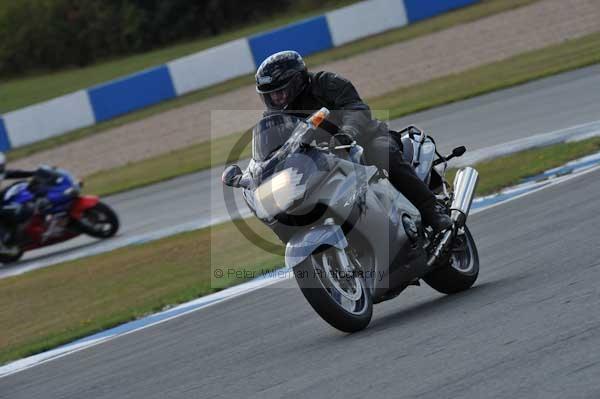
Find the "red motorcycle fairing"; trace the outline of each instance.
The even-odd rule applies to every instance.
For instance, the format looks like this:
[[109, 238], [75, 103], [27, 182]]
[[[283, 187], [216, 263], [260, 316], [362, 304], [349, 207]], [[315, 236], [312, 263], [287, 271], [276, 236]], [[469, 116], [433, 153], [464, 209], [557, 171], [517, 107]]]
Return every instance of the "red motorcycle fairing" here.
[[22, 248], [26, 251], [48, 246], [66, 241], [79, 235], [79, 233], [72, 231], [66, 231], [61, 235], [50, 238], [44, 238], [44, 235], [47, 231], [47, 227], [43, 217], [39, 215], [35, 215], [29, 223], [26, 229], [26, 234], [28, 237], [28, 243]]
[[[29, 243], [23, 248], [26, 250], [30, 250], [52, 245], [61, 242], [66, 241], [79, 235], [79, 232], [65, 230], [63, 234], [49, 238], [44, 238], [44, 234], [46, 234], [48, 226], [46, 225], [44, 217], [40, 215], [34, 215], [26, 228], [26, 233], [29, 238]], [[69, 215], [72, 219], [79, 220], [81, 219], [84, 212], [88, 209], [92, 208], [98, 204], [100, 200], [98, 196], [82, 196], [75, 199], [70, 210]]]
[[98, 196], [86, 195], [88, 196], [81, 196], [76, 199], [73, 204], [70, 212], [70, 216], [74, 219], [78, 220], [82, 218], [83, 213], [87, 210], [96, 206], [100, 201]]
[[39, 247], [41, 245], [42, 237], [46, 229], [44, 225], [43, 218], [38, 215], [34, 215], [30, 221], [26, 229], [27, 235], [29, 237], [30, 243], [26, 248], [27, 250]]

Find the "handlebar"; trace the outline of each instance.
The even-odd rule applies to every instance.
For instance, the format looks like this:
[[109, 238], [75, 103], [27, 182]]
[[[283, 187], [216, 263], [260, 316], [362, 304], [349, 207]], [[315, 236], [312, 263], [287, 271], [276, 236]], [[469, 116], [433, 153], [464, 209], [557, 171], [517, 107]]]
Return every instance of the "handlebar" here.
[[347, 145], [341, 145], [332, 147], [328, 145], [322, 146], [316, 145], [312, 146], [308, 145], [309, 147], [314, 148], [321, 151], [325, 151], [329, 152], [339, 150], [345, 150], [353, 148], [357, 146], [358, 145], [356, 141], [353, 141], [351, 144]]

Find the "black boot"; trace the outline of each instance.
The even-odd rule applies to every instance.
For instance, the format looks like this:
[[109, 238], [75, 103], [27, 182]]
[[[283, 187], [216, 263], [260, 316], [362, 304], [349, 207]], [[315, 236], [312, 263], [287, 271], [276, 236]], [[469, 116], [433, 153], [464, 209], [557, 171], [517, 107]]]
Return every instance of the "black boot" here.
[[417, 175], [414, 169], [409, 163], [404, 160], [399, 142], [389, 136], [378, 136], [369, 143], [366, 148], [366, 157], [367, 163], [375, 165], [384, 170], [389, 171], [389, 179], [392, 185], [399, 191], [413, 204], [418, 208], [426, 225], [431, 226], [437, 233], [452, 226], [452, 221], [446, 213], [446, 209], [442, 204], [438, 204], [435, 196], [428, 187]]
[[419, 207], [423, 220], [425, 225], [430, 226], [436, 233], [447, 229], [451, 228], [453, 224], [452, 219], [448, 216], [447, 211], [445, 206], [436, 200], [428, 201]]

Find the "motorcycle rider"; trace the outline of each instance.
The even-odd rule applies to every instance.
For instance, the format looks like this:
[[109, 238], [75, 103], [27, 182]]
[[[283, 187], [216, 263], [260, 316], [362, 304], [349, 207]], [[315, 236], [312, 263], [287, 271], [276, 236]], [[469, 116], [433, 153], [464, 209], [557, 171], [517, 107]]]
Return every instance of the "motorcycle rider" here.
[[369, 106], [365, 104], [350, 81], [334, 73], [323, 71], [315, 73], [308, 72], [302, 57], [296, 51], [282, 51], [272, 55], [262, 62], [256, 73], [256, 90], [267, 108], [265, 116], [279, 112], [297, 113], [302, 111], [312, 113], [325, 106], [332, 111], [331, 116], [332, 122], [340, 128], [333, 138], [339, 145], [347, 145], [355, 141], [364, 148], [366, 162], [388, 172], [390, 182], [399, 191], [419, 210], [425, 223], [430, 226], [437, 232], [450, 228], [453, 224], [444, 206], [437, 201], [435, 196], [427, 186], [416, 174], [412, 166], [403, 159], [401, 142], [393, 136], [396, 132], [390, 131], [386, 123], [373, 119]]
[[0, 181], [4, 179], [26, 179], [31, 178], [28, 184], [28, 189], [35, 195], [34, 199], [24, 204], [17, 203], [5, 202], [4, 197], [6, 190], [2, 190], [1, 194], [0, 215], [0, 220], [5, 230], [0, 237], [0, 245], [10, 246], [18, 242], [21, 238], [23, 227], [28, 220], [32, 217], [36, 210], [44, 209], [49, 203], [46, 197], [46, 193], [51, 185], [55, 184], [60, 175], [54, 168], [43, 165], [34, 170], [5, 170], [4, 156], [0, 156]]

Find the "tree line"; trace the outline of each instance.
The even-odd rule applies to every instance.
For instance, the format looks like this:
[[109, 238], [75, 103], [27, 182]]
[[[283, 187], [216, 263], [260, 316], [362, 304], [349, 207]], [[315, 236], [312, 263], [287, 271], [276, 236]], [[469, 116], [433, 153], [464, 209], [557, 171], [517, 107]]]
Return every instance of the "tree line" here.
[[0, 0], [0, 76], [18, 75], [30, 71], [56, 69], [73, 66], [80, 67], [111, 57], [142, 52], [187, 39], [214, 36], [238, 27], [265, 20], [286, 11], [301, 11], [343, 2], [338, 0], [94, 0]]

